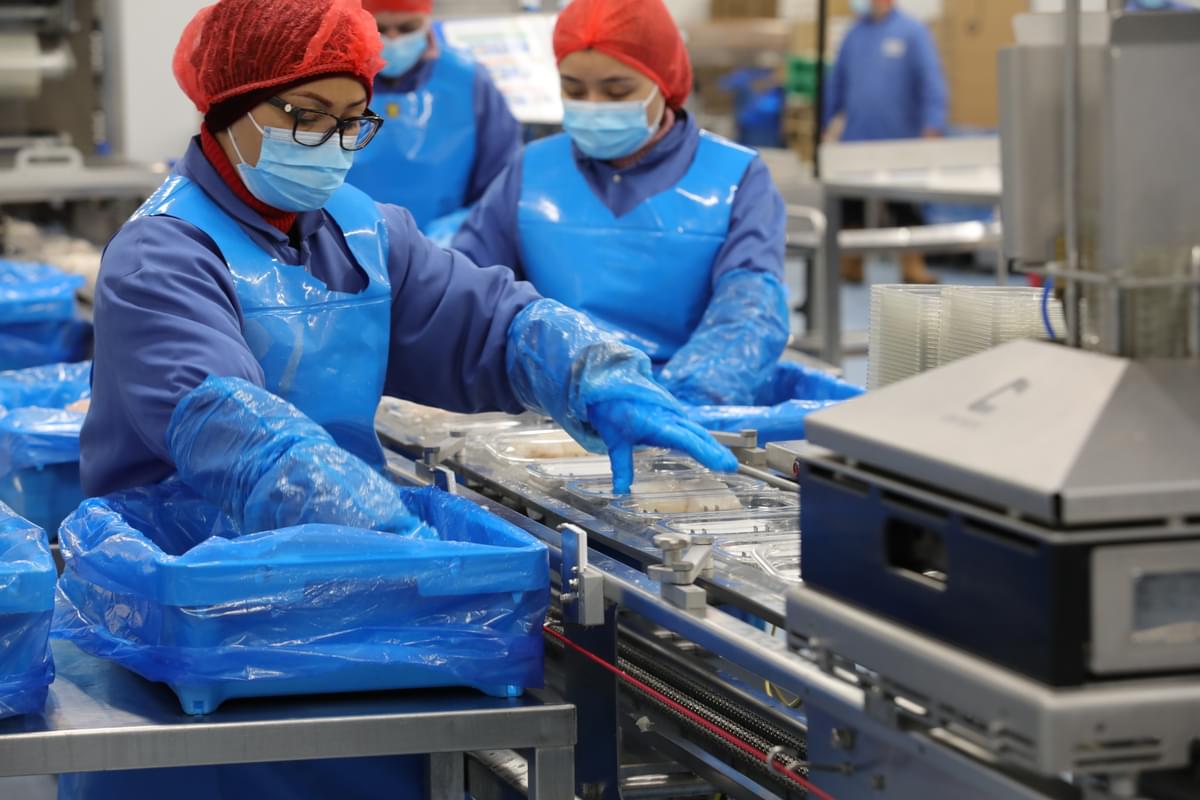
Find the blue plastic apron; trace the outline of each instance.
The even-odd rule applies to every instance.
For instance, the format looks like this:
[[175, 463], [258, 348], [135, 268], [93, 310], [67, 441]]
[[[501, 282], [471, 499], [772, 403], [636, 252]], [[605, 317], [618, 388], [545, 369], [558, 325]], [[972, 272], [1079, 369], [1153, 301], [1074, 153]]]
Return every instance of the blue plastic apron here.
[[[282, 263], [259, 248], [231, 216], [188, 179], [173, 175], [147, 202], [137, 215], [167, 215], [188, 221], [210, 236], [228, 263], [244, 318], [243, 333], [266, 376], [266, 388], [288, 400], [326, 428], [339, 444], [372, 464], [383, 464], [383, 453], [374, 431], [374, 415], [383, 387], [390, 327], [391, 290], [386, 269], [387, 231], [374, 201], [353, 187], [342, 187], [326, 208], [344, 234], [352, 254], [369, 279], [368, 288], [357, 294], [333, 292], [300, 266]], [[136, 797], [169, 797], [173, 800], [261, 800], [265, 797], [300, 800], [315, 797], [361, 798], [419, 796], [423, 780], [422, 759], [386, 757], [69, 775], [59, 778], [59, 800], [119, 800]]]
[[257, 246], [245, 231], [201, 189], [186, 178], [175, 177], [167, 181], [138, 213], [170, 216], [185, 220], [208, 234], [220, 250], [230, 270], [243, 316], [243, 335], [264, 372], [267, 389], [290, 402], [325, 428], [340, 446], [379, 468], [383, 463], [383, 453], [374, 429], [374, 416], [384, 385], [391, 320], [391, 290], [386, 266], [387, 232], [377, 205], [362, 192], [344, 185], [325, 208], [344, 233], [351, 253], [368, 278], [367, 288], [356, 294], [332, 291], [302, 266], [283, 263]]
[[727, 237], [734, 195], [755, 153], [702, 131], [694, 162], [676, 186], [647, 199], [622, 217], [615, 216], [594, 193], [575, 164], [569, 136], [563, 134], [528, 145], [524, 155], [523, 184], [518, 216], [520, 256], [525, 275], [542, 294], [583, 312], [647, 353], [658, 366], [670, 359], [695, 330], [712, 296], [711, 266]]
[[348, 181], [380, 202], [395, 204], [409, 209], [422, 231], [431, 222], [464, 207], [476, 153], [476, 117], [474, 103], [476, 64], [454, 50], [444, 49], [433, 65], [431, 76], [425, 85], [409, 93], [375, 92], [370, 105], [386, 121], [373, 141], [357, 154]]

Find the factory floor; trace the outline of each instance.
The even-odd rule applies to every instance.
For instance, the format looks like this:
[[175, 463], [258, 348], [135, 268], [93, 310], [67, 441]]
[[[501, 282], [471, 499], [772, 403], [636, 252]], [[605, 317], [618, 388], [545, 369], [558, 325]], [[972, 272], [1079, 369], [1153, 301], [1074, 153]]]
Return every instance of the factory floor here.
[[[843, 327], [845, 331], [867, 330], [870, 310], [870, 283], [894, 283], [899, 281], [899, 267], [895, 259], [876, 259], [868, 262], [863, 284], [842, 286]], [[53, 800], [56, 796], [56, 778], [40, 776], [27, 778], [0, 779], [0, 800]], [[994, 283], [994, 274], [987, 269], [942, 267], [934, 265], [933, 269], [943, 284], [988, 285]], [[867, 359], [865, 355], [847, 358], [844, 366], [846, 379], [865, 386], [867, 378]], [[789, 290], [793, 297], [802, 297], [803, 264], [797, 261], [789, 264]], [[793, 330], [801, 329], [801, 320], [793, 319]], [[1014, 278], [1013, 283], [1020, 283], [1022, 279]]]

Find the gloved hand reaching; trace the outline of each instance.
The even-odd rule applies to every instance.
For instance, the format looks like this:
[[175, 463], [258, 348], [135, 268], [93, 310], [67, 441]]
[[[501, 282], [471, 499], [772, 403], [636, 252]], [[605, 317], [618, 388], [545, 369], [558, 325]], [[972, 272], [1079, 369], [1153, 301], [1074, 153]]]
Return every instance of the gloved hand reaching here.
[[596, 452], [608, 452], [612, 462], [615, 491], [628, 492], [633, 478], [633, 449], [640, 446], [661, 447], [679, 450], [713, 470], [732, 471], [737, 468], [736, 458], [699, 426], [687, 420], [679, 403], [652, 379], [650, 362], [646, 354], [620, 343], [600, 331], [586, 316], [545, 298], [529, 305], [515, 318], [509, 330], [508, 373], [516, 396], [528, 407], [550, 415], [584, 446]]
[[242, 379], [210, 377], [179, 402], [167, 430], [167, 444], [181, 479], [209, 502], [221, 508], [244, 534], [312, 523], [334, 524], [413, 536], [432, 536], [432, 532], [408, 513], [397, 487], [361, 460], [339, 447], [325, 430], [283, 399]]

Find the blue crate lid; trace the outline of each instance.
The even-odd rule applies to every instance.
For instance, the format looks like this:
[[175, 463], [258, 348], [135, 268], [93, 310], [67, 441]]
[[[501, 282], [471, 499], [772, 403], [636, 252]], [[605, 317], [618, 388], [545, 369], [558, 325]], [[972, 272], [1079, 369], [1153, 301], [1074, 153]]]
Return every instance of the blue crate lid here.
[[6, 505], [0, 502], [0, 614], [11, 614], [49, 611], [53, 608], [56, 577], [56, 571], [46, 535], [42, 529], [19, 516]]

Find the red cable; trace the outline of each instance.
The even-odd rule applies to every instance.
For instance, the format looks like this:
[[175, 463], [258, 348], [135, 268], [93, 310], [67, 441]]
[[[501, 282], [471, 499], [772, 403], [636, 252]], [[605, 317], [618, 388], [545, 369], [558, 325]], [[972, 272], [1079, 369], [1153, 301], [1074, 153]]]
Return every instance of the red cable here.
[[776, 770], [802, 787], [810, 794], [820, 800], [835, 800], [831, 796], [795, 772], [779, 764], [767, 753], [742, 740], [617, 667], [571, 641], [567, 637], [546, 626], [544, 631], [565, 645], [644, 692], [748, 754], [767, 764], [769, 768]]

